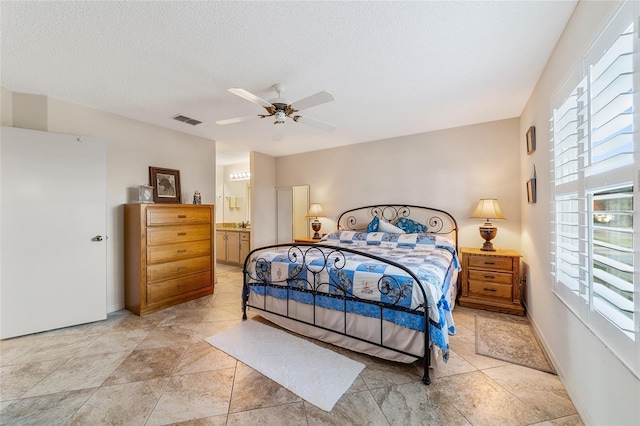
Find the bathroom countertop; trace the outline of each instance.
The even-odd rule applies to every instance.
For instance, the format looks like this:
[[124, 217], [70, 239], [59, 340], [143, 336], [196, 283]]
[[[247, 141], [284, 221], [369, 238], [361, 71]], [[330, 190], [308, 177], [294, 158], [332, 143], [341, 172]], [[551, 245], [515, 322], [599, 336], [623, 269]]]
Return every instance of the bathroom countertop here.
[[249, 232], [252, 230], [249, 228], [245, 228], [237, 227], [239, 228], [233, 227], [216, 227], [216, 231], [228, 231], [245, 232]]

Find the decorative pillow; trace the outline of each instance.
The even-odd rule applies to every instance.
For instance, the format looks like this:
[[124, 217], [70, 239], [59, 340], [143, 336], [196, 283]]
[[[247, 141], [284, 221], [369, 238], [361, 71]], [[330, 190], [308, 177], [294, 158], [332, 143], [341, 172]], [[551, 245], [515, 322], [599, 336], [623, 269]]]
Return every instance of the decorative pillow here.
[[367, 245], [380, 245], [381, 241], [382, 241], [386, 234], [382, 232], [370, 232], [372, 233], [367, 233], [366, 239]]
[[380, 220], [378, 226], [378, 231], [381, 232], [393, 233], [400, 234], [404, 234], [405, 232], [404, 230], [393, 225], [383, 220]]
[[367, 234], [357, 231], [341, 231], [339, 239], [341, 243], [354, 244], [365, 244]]
[[407, 233], [424, 233], [428, 230], [427, 226], [419, 223], [411, 219], [402, 217], [396, 224], [397, 227], [401, 229]]
[[397, 245], [398, 247], [413, 248], [416, 246], [417, 238], [418, 238], [418, 234], [403, 234], [398, 237]]
[[373, 218], [373, 219], [368, 225], [366, 229], [367, 234], [368, 233], [375, 232], [378, 230], [379, 222], [380, 222], [378, 217], [377, 216]]
[[339, 241], [340, 239], [341, 231], [335, 231], [326, 235], [321, 238], [321, 241], [326, 241], [333, 240], [333, 241], [337, 240]]

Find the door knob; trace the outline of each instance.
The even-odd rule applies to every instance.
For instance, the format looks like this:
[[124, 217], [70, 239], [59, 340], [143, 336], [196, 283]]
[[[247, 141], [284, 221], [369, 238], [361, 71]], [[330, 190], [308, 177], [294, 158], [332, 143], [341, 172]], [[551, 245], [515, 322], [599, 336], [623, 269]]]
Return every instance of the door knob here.
[[100, 235], [98, 235], [94, 237], [93, 236], [92, 241], [96, 241], [98, 242], [103, 240], [103, 237]]

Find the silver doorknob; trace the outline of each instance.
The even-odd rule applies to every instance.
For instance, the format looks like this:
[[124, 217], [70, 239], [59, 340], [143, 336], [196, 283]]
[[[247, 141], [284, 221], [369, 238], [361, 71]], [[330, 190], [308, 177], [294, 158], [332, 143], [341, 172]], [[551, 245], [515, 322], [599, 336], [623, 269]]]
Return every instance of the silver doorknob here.
[[98, 242], [103, 240], [103, 237], [100, 235], [98, 235], [94, 237], [93, 236], [92, 241], [98, 241]]

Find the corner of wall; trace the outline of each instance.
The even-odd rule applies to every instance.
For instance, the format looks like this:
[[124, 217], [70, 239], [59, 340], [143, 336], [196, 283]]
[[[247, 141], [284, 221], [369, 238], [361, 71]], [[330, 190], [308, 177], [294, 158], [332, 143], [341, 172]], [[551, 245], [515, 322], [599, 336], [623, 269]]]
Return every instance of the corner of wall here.
[[2, 126], [13, 127], [13, 92], [12, 92], [1, 86], [0, 87], [0, 125]]
[[48, 131], [48, 97], [44, 95], [37, 95], [22, 93], [16, 93], [14, 92], [12, 96], [12, 112], [13, 126], [20, 128], [43, 131]]

